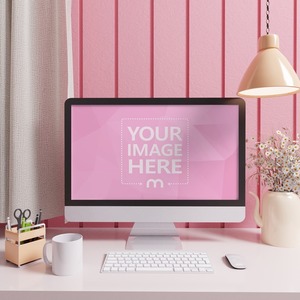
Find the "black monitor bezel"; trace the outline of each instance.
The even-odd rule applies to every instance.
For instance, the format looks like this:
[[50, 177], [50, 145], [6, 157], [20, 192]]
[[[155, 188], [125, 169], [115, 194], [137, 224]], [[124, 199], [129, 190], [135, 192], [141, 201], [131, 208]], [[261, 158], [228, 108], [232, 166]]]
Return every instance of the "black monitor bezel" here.
[[[173, 206], [183, 207], [196, 206], [222, 206], [226, 207], [231, 206], [241, 207], [245, 206], [245, 103], [243, 99], [239, 98], [70, 98], [65, 101], [65, 206]], [[199, 200], [191, 200], [187, 199], [181, 200], [174, 199], [162, 200], [119, 200], [105, 199], [93, 200], [89, 199], [81, 200], [71, 199], [71, 107], [74, 105], [139, 105], [143, 106], [152, 105], [208, 105], [238, 105], [239, 110], [239, 194], [238, 199], [207, 200], [203, 199]]]

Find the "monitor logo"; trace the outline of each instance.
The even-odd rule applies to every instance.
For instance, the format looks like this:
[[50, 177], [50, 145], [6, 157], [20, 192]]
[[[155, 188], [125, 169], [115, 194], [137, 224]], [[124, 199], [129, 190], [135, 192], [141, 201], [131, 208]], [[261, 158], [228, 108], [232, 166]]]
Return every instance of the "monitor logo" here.
[[162, 179], [149, 179], [148, 181], [147, 179], [146, 186], [147, 188], [151, 187], [151, 183], [153, 184], [153, 188], [156, 188], [158, 183], [160, 184], [160, 188], [163, 188], [164, 187], [164, 183]]
[[166, 188], [170, 188], [175, 185], [189, 184], [189, 120], [185, 118], [123, 118], [121, 121], [121, 185], [132, 185], [145, 186], [146, 189]]

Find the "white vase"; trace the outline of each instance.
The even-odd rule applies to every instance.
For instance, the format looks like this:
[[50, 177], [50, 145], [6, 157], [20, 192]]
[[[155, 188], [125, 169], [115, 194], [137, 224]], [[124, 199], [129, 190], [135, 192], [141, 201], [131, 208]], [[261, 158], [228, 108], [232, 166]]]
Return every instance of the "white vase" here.
[[251, 193], [256, 199], [256, 204], [254, 218], [258, 226], [261, 227], [261, 238], [264, 243], [280, 247], [300, 247], [300, 199], [298, 195], [292, 192], [276, 192], [268, 191], [263, 195], [262, 204], [262, 217], [259, 213], [259, 199], [256, 194]]

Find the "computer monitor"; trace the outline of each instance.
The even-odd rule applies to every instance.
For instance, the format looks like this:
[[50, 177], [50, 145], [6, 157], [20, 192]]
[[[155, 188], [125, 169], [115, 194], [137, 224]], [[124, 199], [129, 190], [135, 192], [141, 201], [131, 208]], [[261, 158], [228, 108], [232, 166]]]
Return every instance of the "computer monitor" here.
[[68, 99], [65, 104], [65, 221], [94, 222], [148, 222], [152, 223], [179, 222], [241, 222], [245, 216], [245, 102], [239, 98], [157, 98], [153, 99], [117, 98]]

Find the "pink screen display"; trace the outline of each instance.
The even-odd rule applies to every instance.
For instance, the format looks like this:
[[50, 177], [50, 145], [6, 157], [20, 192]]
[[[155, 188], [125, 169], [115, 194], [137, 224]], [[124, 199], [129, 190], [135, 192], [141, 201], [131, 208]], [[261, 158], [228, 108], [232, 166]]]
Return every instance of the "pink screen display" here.
[[232, 105], [180, 105], [176, 106], [160, 105], [146, 106], [122, 105], [118, 106], [102, 105], [73, 105], [71, 113], [71, 196], [73, 200], [110, 200], [177, 199], [202, 200], [226, 199], [233, 200], [238, 199], [238, 106]]

